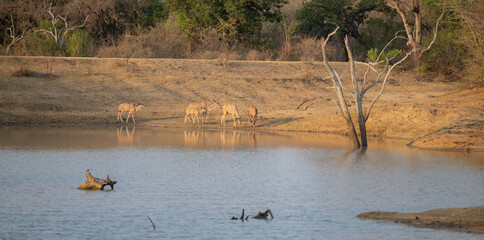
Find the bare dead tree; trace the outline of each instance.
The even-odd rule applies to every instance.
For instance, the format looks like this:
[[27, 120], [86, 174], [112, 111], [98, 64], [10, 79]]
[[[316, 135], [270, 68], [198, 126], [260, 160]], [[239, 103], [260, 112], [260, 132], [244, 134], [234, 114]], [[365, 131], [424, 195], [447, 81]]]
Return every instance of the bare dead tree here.
[[[363, 76], [363, 79], [358, 83], [357, 75], [355, 69], [355, 63], [350, 45], [349, 46], [348, 36], [345, 36], [345, 46], [348, 53], [349, 65], [351, 76], [352, 89], [345, 87], [341, 77], [329, 63], [327, 59], [326, 48], [327, 41], [338, 31], [339, 27], [338, 25], [335, 30], [329, 34], [322, 44], [322, 51], [324, 60], [324, 64], [332, 77], [333, 86], [334, 87], [339, 101], [333, 100], [336, 104], [342, 117], [343, 117], [348, 127], [349, 133], [354, 146], [357, 148], [366, 148], [367, 146], [366, 122], [370, 116], [371, 110], [376, 102], [382, 94], [392, 70], [410, 56], [415, 50], [410, 51], [405, 54], [405, 56], [395, 63], [391, 64], [391, 62], [396, 56], [380, 61], [380, 59], [386, 49], [396, 38], [405, 38], [397, 34], [383, 49], [375, 62], [368, 63], [356, 62], [367, 66], [367, 70]], [[354, 123], [352, 119], [344, 93], [347, 92], [349, 93], [354, 97], [357, 116], [357, 121], [360, 133], [360, 139], [358, 137]], [[380, 90], [367, 108], [365, 114], [363, 107], [363, 97], [369, 90], [379, 83], [381, 84]], [[374, 71], [377, 75], [374, 81], [366, 87], [368, 74], [370, 70]], [[385, 64], [383, 70], [377, 70], [375, 66], [384, 62]]]
[[11, 41], [7, 46], [6, 48], [5, 55], [8, 55], [11, 47], [17, 42], [23, 38], [24, 38], [26, 32], [29, 28], [30, 26], [31, 25], [27, 23], [23, 30], [22, 30], [20, 34], [18, 33], [18, 29], [16, 29], [16, 24], [12, 12], [10, 15], [11, 27], [6, 29], [9, 33], [9, 37], [12, 39]]
[[353, 143], [356, 148], [360, 148], [360, 142], [356, 133], [356, 129], [355, 128], [349, 111], [348, 106], [344, 97], [342, 80], [338, 73], [331, 66], [328, 61], [326, 50], [326, 45], [331, 36], [335, 35], [339, 29], [338, 25], [335, 30], [329, 34], [323, 42], [322, 47], [323, 60], [326, 67], [332, 77], [331, 79], [334, 87], [335, 87], [339, 101], [334, 101], [338, 107], [340, 113], [344, 119], [347, 125], [349, 131], [350, 137]]
[[[59, 15], [55, 15], [52, 10], [52, 3], [51, 3], [48, 8], [47, 10], [43, 10], [46, 12], [50, 15], [51, 19], [50, 21], [52, 25], [52, 28], [48, 29], [41, 29], [36, 31], [41, 32], [48, 37], [53, 37], [56, 44], [58, 44], [62, 47], [64, 44], [66, 35], [71, 31], [75, 29], [80, 28], [85, 26], [87, 21], [88, 21], [89, 15], [87, 15], [82, 24], [71, 27], [69, 27], [69, 23], [67, 19], [69, 15], [70, 12], [68, 12], [63, 16]], [[61, 29], [57, 29], [56, 25], [59, 21], [63, 21], [64, 25]]]
[[[413, 67], [417, 67], [421, 62], [421, 58], [423, 53], [429, 50], [434, 43], [437, 37], [438, 27], [441, 20], [444, 14], [445, 10], [445, 0], [444, 0], [442, 9], [442, 13], [436, 22], [433, 32], [433, 39], [425, 49], [422, 49], [422, 14], [420, 8], [420, 0], [388, 0], [387, 2], [389, 6], [397, 11], [401, 18], [406, 32], [407, 38], [408, 39], [407, 44], [412, 48], [411, 51], [414, 52], [411, 59], [412, 65]], [[413, 26], [409, 21], [406, 13], [413, 13]]]

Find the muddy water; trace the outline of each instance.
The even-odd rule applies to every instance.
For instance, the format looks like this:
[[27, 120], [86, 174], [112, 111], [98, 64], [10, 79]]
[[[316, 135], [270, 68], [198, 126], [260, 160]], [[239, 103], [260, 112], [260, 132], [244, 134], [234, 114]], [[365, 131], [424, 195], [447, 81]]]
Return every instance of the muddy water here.
[[[482, 236], [443, 230], [417, 228], [391, 223], [356, 219], [356, 215], [361, 212], [377, 210], [407, 212], [415, 212], [438, 208], [484, 205], [484, 154], [422, 151], [405, 147], [404, 142], [376, 140], [370, 142], [370, 148], [365, 152], [351, 152], [347, 138], [322, 134], [273, 132], [172, 130], [152, 128], [80, 127], [0, 127], [0, 239], [144, 239], [148, 238], [187, 239], [482, 239]], [[118, 181], [114, 191], [82, 191], [75, 188], [84, 181], [86, 168], [97, 178], [109, 174], [110, 178]], [[247, 221], [231, 220], [231, 216], [240, 216], [243, 207], [250, 216], [270, 207], [275, 217], [270, 221], [251, 219]], [[154, 221], [155, 231], [148, 217]]]

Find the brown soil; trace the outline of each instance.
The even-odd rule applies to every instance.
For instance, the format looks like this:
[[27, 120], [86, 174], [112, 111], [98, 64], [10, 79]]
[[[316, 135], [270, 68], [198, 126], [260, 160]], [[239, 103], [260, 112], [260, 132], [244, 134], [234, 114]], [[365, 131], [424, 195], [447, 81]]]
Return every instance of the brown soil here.
[[[53, 64], [52, 76], [46, 76], [48, 57], [0, 57], [0, 124], [116, 124], [117, 106], [124, 102], [141, 102], [148, 106], [136, 114], [137, 125], [148, 126], [182, 127], [199, 128], [191, 124], [183, 124], [185, 109], [189, 103], [215, 99], [220, 103], [235, 103], [238, 107], [244, 123], [237, 128], [253, 128], [247, 123], [246, 112], [250, 105], [258, 106], [260, 117], [255, 129], [315, 131], [346, 134], [347, 130], [335, 105], [330, 99], [335, 99], [335, 93], [324, 67], [317, 62], [232, 62], [230, 66], [222, 66], [216, 61], [204, 60], [148, 59], [129, 59], [129, 69], [123, 59], [79, 58], [56, 58]], [[367, 124], [368, 135], [407, 139], [412, 146], [430, 149], [476, 151], [484, 151], [484, 88], [478, 88], [457, 92], [458, 84], [430, 81], [422, 76], [417, 76], [407, 72], [394, 72], [384, 93], [373, 109]], [[201, 128], [219, 128], [221, 110], [209, 110], [209, 123]], [[348, 79], [347, 63], [333, 63], [334, 68], [341, 73], [344, 79]], [[31, 76], [14, 76], [22, 68], [28, 69]], [[378, 89], [378, 84], [367, 96], [367, 105]], [[301, 106], [302, 110], [295, 110], [304, 100], [315, 98], [321, 101], [310, 101]], [[365, 72], [362, 65], [356, 68], [361, 75]], [[352, 110], [355, 106], [353, 100], [348, 96]], [[232, 127], [232, 121], [227, 121], [227, 128]]]
[[403, 223], [421, 227], [442, 228], [473, 233], [484, 234], [484, 206], [477, 207], [459, 208], [439, 209], [415, 213], [379, 212], [381, 211], [373, 212], [368, 212], [360, 214], [357, 217], [365, 219], [386, 220], [394, 221], [397, 223]]

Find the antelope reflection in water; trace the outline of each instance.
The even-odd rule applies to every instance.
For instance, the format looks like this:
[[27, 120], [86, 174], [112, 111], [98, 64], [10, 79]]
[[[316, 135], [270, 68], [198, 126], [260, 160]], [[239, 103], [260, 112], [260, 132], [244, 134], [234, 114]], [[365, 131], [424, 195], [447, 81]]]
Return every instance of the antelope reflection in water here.
[[225, 130], [220, 132], [221, 141], [221, 145], [224, 146], [228, 145], [231, 146], [240, 144], [241, 135], [240, 132], [234, 130], [232, 134], [226, 134], [226, 132]]
[[204, 131], [184, 131], [184, 138], [185, 146], [199, 146], [204, 145], [206, 141], [207, 133]]
[[[134, 137], [135, 127], [133, 124], [133, 127], [131, 131], [130, 132], [129, 126], [121, 126], [121, 127], [117, 129], [117, 137], [118, 145], [133, 145], [134, 143]], [[125, 134], [124, 132], [125, 129]]]
[[256, 135], [255, 132], [248, 132], [247, 135], [247, 143], [249, 147], [256, 147], [257, 145]]

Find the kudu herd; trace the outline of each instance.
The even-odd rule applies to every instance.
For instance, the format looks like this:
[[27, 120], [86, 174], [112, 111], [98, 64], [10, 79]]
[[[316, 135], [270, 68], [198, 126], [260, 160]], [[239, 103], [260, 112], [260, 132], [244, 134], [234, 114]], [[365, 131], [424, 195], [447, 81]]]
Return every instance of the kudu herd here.
[[[217, 107], [222, 110], [222, 114], [220, 124], [225, 126], [226, 119], [227, 115], [231, 115], [234, 121], [234, 126], [236, 126], [238, 121], [239, 124], [241, 124], [240, 117], [237, 106], [234, 104], [223, 104], [223, 105], [212, 99], [212, 103], [209, 108], [206, 102], [193, 103], [189, 104], [186, 110], [185, 123], [191, 119], [188, 117], [191, 117], [193, 124], [196, 117], [198, 124], [198, 116], [201, 116], [202, 120], [202, 124], [207, 122], [207, 115], [208, 111]], [[250, 122], [255, 126], [256, 121], [258, 114], [258, 109], [254, 106], [250, 106], [248, 112], [248, 122]]]
[[[195, 118], [200, 125], [200, 117], [202, 122], [203, 123], [207, 123], [208, 111], [217, 107], [222, 110], [222, 114], [220, 124], [225, 126], [226, 119], [227, 115], [231, 115], [234, 121], [234, 128], [237, 124], [237, 122], [241, 125], [240, 117], [239, 115], [237, 106], [234, 104], [223, 104], [223, 105], [212, 99], [212, 104], [208, 105], [206, 102], [190, 103], [185, 111], [184, 123], [190, 122], [195, 123]], [[138, 102], [138, 106], [132, 103], [121, 103], [118, 108], [118, 116], [117, 120], [123, 122], [123, 116], [124, 112], [128, 112], [128, 116], [125, 123], [128, 123], [130, 115], [134, 124], [135, 122], [134, 114], [146, 105]], [[254, 106], [250, 106], [247, 113], [248, 123], [252, 123], [253, 126], [255, 126], [257, 120], [258, 114], [258, 109]]]

